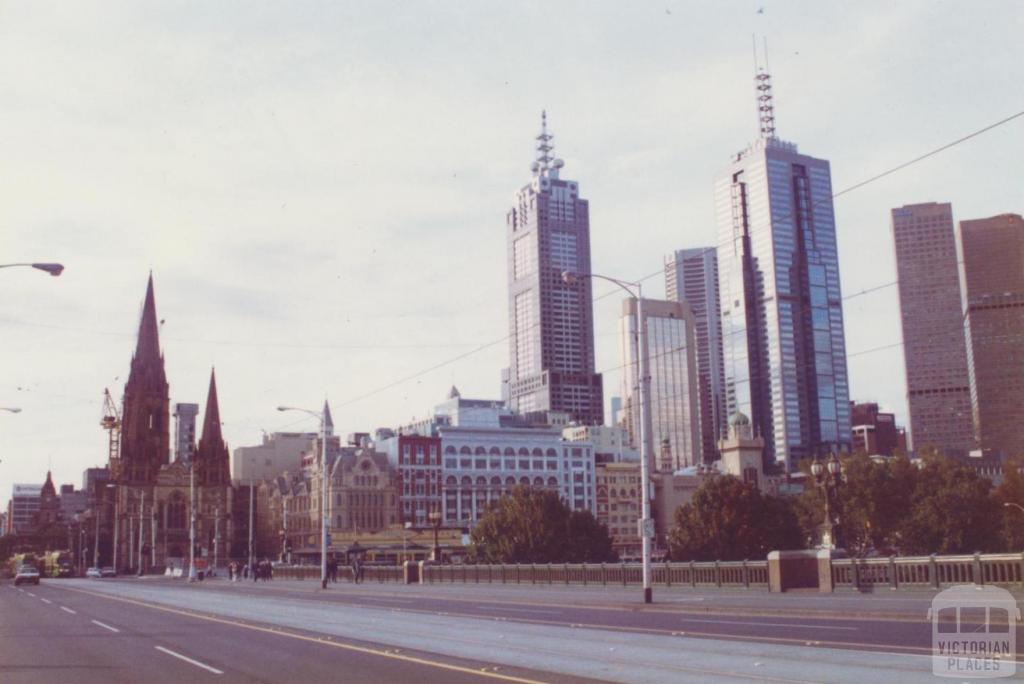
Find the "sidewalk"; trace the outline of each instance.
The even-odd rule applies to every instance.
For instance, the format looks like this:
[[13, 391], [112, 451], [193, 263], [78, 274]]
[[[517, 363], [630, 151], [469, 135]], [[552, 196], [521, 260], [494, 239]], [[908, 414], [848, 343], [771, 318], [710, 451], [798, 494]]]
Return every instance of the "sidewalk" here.
[[[804, 590], [773, 594], [760, 589], [735, 589], [676, 587], [657, 587], [653, 588], [654, 604], [642, 604], [642, 588], [615, 586], [513, 585], [467, 583], [411, 585], [367, 582], [355, 585], [349, 582], [331, 583], [326, 591], [321, 590], [317, 581], [299, 580], [275, 580], [268, 582], [245, 582], [235, 585], [225, 581], [214, 580], [210, 583], [219, 588], [237, 586], [278, 591], [299, 591], [318, 594], [398, 600], [407, 603], [410, 599], [462, 601], [552, 605], [557, 604], [586, 609], [614, 608], [647, 611], [736, 615], [785, 616], [926, 621], [932, 598], [939, 592], [931, 590], [876, 591], [872, 593], [839, 592], [827, 594]], [[1024, 601], [1024, 591], [1010, 590], [1019, 601]]]

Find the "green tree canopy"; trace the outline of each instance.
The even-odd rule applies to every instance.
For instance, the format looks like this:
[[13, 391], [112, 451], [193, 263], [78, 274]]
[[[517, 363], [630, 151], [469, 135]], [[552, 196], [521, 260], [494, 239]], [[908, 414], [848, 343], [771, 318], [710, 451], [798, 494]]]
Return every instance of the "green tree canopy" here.
[[477, 562], [494, 563], [534, 563], [601, 562], [616, 560], [607, 528], [588, 511], [571, 511], [555, 492], [520, 486], [493, 504], [473, 529], [471, 555]]
[[[1024, 512], [1015, 506], [1024, 507], [1024, 477], [1021, 473], [1021, 469], [1024, 465], [1024, 459], [1014, 458], [1004, 463], [1002, 484], [995, 490], [995, 496], [1003, 511], [1002, 537], [1004, 551], [1019, 551], [1024, 550]], [[1016, 505], [1006, 506], [1007, 503]]]
[[763, 495], [753, 484], [743, 482], [733, 476], [724, 475], [708, 478], [698, 489], [690, 502], [677, 508], [674, 515], [674, 526], [669, 535], [670, 558], [678, 561], [701, 560], [736, 560], [764, 558], [770, 550], [802, 548], [803, 544], [802, 534], [792, 507], [786, 499]]

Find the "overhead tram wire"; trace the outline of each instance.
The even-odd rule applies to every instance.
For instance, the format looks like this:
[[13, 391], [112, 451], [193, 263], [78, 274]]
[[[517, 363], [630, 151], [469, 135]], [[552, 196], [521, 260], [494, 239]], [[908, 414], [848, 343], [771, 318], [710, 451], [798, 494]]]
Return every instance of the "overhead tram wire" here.
[[[1024, 110], [1022, 110], [925, 153], [881, 172], [832, 194], [828, 199], [833, 200], [911, 166], [1019, 118], [1024, 116]], [[346, 406], [422, 376], [492, 347], [509, 339], [511, 335], [505, 336], [423, 370], [351, 399], [338, 406]], [[851, 298], [875, 290], [894, 285], [896, 281], [850, 295]], [[635, 282], [643, 282], [664, 272], [663, 270], [657, 270]], [[793, 217], [794, 212], [789, 212], [778, 217], [772, 217], [773, 222]], [[598, 301], [614, 294], [618, 291], [612, 290], [605, 294], [595, 298], [591, 301]], [[812, 203], [811, 210], [826, 200], [822, 199]], [[539, 323], [531, 327], [536, 327]]]

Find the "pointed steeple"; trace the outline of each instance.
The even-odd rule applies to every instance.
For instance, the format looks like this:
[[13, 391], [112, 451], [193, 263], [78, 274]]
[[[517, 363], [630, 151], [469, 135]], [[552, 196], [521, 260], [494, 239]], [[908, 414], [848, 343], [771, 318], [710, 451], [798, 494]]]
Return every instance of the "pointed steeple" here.
[[333, 430], [334, 426], [333, 421], [327, 400], [325, 399], [323, 410], [324, 430], [325, 435], [329, 437], [333, 435]]
[[225, 485], [228, 480], [228, 450], [222, 436], [215, 372], [212, 368], [201, 436], [193, 457], [197, 475], [197, 483], [204, 485]]
[[140, 322], [135, 359], [142, 361], [159, 360], [160, 356], [158, 323], [156, 318], [155, 301], [152, 273], [150, 273]]
[[212, 440], [215, 444], [223, 442], [221, 431], [215, 373], [215, 369], [211, 368], [211, 373], [201, 438], [201, 440]]
[[53, 484], [51, 472], [48, 470], [45, 483], [42, 488], [41, 494], [45, 496], [56, 497], [56, 492], [54, 484]]

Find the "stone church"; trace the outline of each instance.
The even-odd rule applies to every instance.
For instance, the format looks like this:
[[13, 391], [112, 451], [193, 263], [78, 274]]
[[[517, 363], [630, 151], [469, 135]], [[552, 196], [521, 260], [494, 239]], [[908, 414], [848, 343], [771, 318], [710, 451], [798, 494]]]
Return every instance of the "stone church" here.
[[118, 454], [109, 464], [115, 495], [113, 534], [116, 539], [113, 561], [119, 572], [160, 571], [167, 567], [187, 568], [189, 554], [191, 501], [195, 502], [197, 568], [225, 562], [235, 532], [232, 515], [233, 493], [229, 471], [228, 449], [222, 437], [215, 375], [212, 370], [200, 439], [191, 459], [186, 461], [181, 455], [170, 461], [170, 401], [163, 356], [159, 344], [159, 329], [151, 274], [145, 296], [137, 343], [123, 397]]

